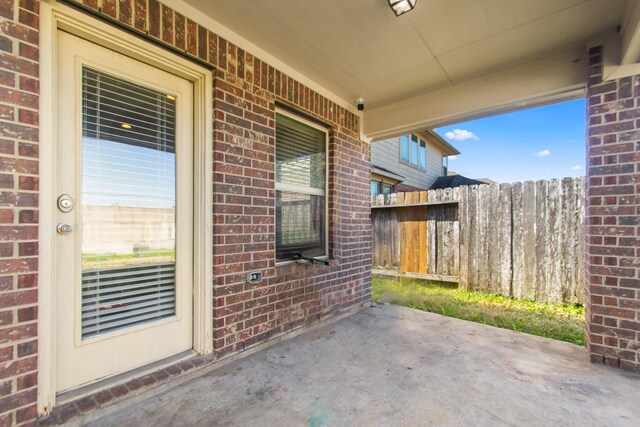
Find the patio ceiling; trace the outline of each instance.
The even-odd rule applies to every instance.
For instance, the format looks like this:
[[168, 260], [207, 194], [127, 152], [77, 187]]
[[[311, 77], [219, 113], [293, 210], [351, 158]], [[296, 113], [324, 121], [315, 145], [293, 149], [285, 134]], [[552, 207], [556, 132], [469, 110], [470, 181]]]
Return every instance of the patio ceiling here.
[[[398, 18], [393, 15], [386, 0], [333, 0], [311, 1], [286, 0], [235, 1], [223, 0], [187, 0], [187, 4], [230, 30], [229, 39], [250, 51], [254, 47], [292, 68], [327, 90], [353, 108], [357, 97], [365, 99], [364, 134], [377, 139], [410, 130], [418, 130], [501, 111], [581, 96], [586, 78], [585, 49], [590, 42], [614, 31], [637, 2], [622, 0], [418, 0], [415, 10]], [[622, 55], [629, 62], [637, 62], [636, 22], [632, 22], [622, 30], [627, 45]]]

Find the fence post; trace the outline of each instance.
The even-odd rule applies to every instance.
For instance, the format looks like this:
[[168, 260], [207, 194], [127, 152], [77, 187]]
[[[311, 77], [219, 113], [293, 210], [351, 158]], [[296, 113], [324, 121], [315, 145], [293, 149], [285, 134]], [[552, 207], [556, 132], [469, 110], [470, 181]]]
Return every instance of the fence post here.
[[499, 246], [497, 263], [499, 272], [499, 281], [498, 292], [503, 295], [508, 296], [512, 296], [512, 246], [513, 238], [512, 215], [512, 206], [511, 185], [507, 183], [500, 184], [498, 206], [499, 228], [498, 237]]
[[513, 183], [511, 190], [512, 222], [512, 286], [512, 296], [519, 299], [523, 298], [525, 294], [524, 288], [525, 286], [525, 241], [524, 230], [525, 226], [524, 222], [523, 199], [523, 183]]
[[469, 187], [467, 186], [459, 187], [458, 223], [459, 227], [459, 289], [464, 290], [468, 290], [469, 262], [469, 241], [468, 208], [469, 204], [468, 201]]

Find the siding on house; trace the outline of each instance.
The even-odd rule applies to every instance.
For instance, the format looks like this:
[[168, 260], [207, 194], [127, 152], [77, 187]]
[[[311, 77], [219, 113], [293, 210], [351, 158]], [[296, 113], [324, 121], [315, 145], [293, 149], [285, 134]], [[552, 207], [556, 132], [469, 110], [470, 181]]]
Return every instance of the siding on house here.
[[401, 175], [405, 177], [402, 184], [421, 189], [428, 189], [435, 180], [442, 175], [442, 159], [443, 151], [432, 142], [424, 139], [427, 144], [427, 170], [425, 171], [408, 164], [400, 161], [400, 137], [396, 137], [380, 141], [373, 142], [371, 150], [371, 160], [372, 166], [377, 166]]

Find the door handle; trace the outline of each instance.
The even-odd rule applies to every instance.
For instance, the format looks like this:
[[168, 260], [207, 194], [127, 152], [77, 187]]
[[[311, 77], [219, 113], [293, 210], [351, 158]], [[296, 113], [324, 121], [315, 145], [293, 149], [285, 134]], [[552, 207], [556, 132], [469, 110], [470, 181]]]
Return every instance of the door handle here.
[[64, 235], [69, 234], [72, 232], [73, 228], [71, 224], [67, 223], [61, 223], [57, 225], [56, 229], [59, 234]]

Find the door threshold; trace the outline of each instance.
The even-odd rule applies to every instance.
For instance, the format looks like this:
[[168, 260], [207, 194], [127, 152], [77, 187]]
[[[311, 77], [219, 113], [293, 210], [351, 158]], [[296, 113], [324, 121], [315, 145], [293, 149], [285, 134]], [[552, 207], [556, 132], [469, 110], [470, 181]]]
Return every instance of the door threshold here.
[[128, 382], [169, 366], [174, 365], [184, 360], [194, 357], [197, 353], [193, 350], [188, 350], [143, 366], [118, 374], [100, 379], [90, 383], [60, 393], [56, 395], [56, 406], [75, 401], [105, 389], [111, 388]]

